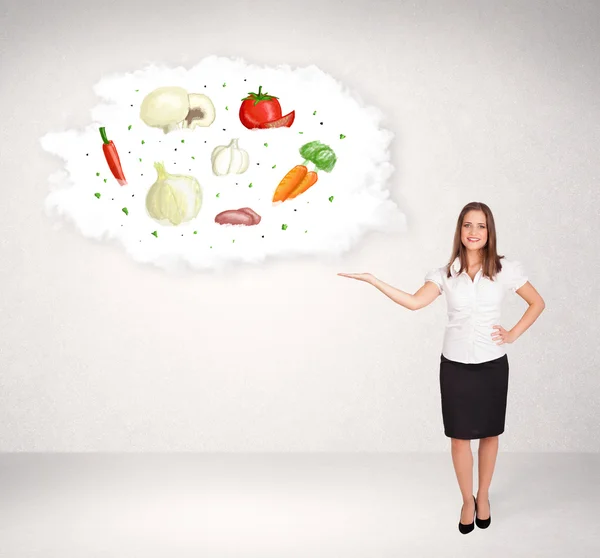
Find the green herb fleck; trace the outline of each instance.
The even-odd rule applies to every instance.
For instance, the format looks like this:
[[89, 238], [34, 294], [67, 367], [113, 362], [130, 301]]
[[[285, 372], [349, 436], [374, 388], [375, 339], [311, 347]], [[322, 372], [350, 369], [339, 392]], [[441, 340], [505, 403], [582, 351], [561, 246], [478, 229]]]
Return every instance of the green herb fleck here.
[[183, 139], [181, 139], [181, 143], [185, 143], [185, 140]]
[[217, 198], [220, 197], [220, 193], [217, 193], [216, 196]]
[[211, 249], [214, 247], [210, 246], [210, 250]]
[[131, 130], [132, 126], [133, 125], [129, 125], [128, 128], [128, 130]]
[[340, 139], [344, 139], [346, 136], [344, 134], [340, 134]]
[[267, 147], [268, 147], [268, 143], [264, 143], [264, 146]]
[[107, 181], [106, 177], [104, 180], [104, 183], [108, 182]]
[[141, 143], [142, 145], [145, 144], [145, 140], [141, 140]]
[[272, 166], [272, 169], [276, 168], [276, 164]]
[[300, 130], [299, 134], [303, 134], [302, 130], [301, 132]]
[[139, 162], [142, 162], [142, 160], [143, 159], [139, 158]]
[[232, 243], [235, 243], [235, 239], [234, 240], [233, 238]]
[[96, 172], [96, 176], [100, 176], [100, 173], [98, 172]]
[[123, 209], [122, 207], [122, 211], [127, 215], [129, 214], [128, 210], [125, 206]]
[[282, 230], [286, 230], [288, 226], [287, 224], [282, 224]]
[[253, 187], [253, 185], [251, 182], [248, 187], [251, 188]]
[[225, 110], [228, 110], [228, 106], [227, 107], [226, 105]]
[[193, 231], [193, 234], [197, 234], [197, 231]]
[[330, 202], [332, 202], [334, 198], [334, 196], [331, 196], [328, 198]]
[[152, 231], [154, 232], [150, 233], [156, 237], [158, 236], [157, 233], [157, 231]]
[[135, 92], [139, 92], [139, 89], [136, 89]]
[[223, 87], [226, 87], [226, 83], [223, 83]]
[[94, 194], [96, 198], [97, 197], [99, 200], [101, 196], [101, 194], [97, 192], [97, 193]]
[[192, 159], [195, 160], [195, 156], [191, 156]]
[[313, 115], [316, 115], [317, 111], [315, 110], [313, 113]]

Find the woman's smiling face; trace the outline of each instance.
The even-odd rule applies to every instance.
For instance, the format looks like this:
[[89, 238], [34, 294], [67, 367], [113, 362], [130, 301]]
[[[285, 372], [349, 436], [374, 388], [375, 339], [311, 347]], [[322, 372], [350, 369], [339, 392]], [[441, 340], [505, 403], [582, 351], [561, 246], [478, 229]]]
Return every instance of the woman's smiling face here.
[[[461, 239], [464, 246], [469, 250], [480, 250], [486, 245], [488, 237], [486, 218], [484, 212], [477, 210], [471, 210], [464, 216], [461, 232]], [[478, 239], [475, 241], [469, 240], [471, 239]]]

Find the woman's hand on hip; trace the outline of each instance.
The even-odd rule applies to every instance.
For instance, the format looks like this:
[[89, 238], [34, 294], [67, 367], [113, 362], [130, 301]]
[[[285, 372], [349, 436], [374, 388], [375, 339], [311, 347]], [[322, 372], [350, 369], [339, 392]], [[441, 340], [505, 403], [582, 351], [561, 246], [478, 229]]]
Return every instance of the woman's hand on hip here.
[[509, 344], [515, 341], [517, 338], [511, 331], [507, 331], [506, 329], [499, 325], [494, 325], [493, 328], [499, 330], [491, 334], [492, 338], [496, 343], [496, 345]]

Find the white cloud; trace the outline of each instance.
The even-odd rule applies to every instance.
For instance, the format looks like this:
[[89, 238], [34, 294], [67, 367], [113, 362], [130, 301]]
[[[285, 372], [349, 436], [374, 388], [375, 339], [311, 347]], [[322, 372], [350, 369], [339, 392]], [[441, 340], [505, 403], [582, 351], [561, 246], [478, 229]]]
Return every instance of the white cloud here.
[[[368, 231], [405, 231], [405, 216], [390, 198], [387, 182], [393, 172], [388, 149], [394, 134], [379, 127], [383, 116], [377, 108], [364, 106], [358, 97], [314, 66], [295, 69], [285, 66], [273, 68], [248, 65], [244, 61], [211, 56], [190, 69], [152, 66], [134, 73], [106, 77], [95, 86], [95, 93], [105, 101], [92, 110], [93, 123], [82, 130], [46, 134], [41, 140], [43, 148], [65, 160], [65, 171], [50, 178], [54, 185], [46, 200], [47, 214], [61, 216], [74, 223], [84, 236], [99, 240], [114, 239], [136, 260], [172, 270], [186, 265], [194, 269], [218, 269], [241, 261], [259, 263], [269, 257], [301, 255], [339, 255], [347, 251]], [[211, 127], [179, 130], [166, 134], [145, 124], [139, 117], [141, 101], [150, 90], [164, 86], [181, 86], [190, 93], [208, 94], [216, 108], [216, 118]], [[145, 209], [146, 194], [158, 177], [153, 163], [163, 161], [168, 173], [195, 176], [202, 188], [203, 203], [197, 218], [177, 226], [166, 226], [155, 221]], [[274, 205], [271, 200], [278, 183], [289, 170], [304, 161], [297, 150], [304, 144], [315, 139], [332, 147], [338, 160], [332, 172], [318, 171], [318, 181], [302, 195]], [[284, 115], [295, 109], [295, 121], [290, 128], [247, 130], [238, 119], [241, 100], [249, 91], [257, 92], [260, 84], [263, 91], [278, 97]], [[228, 144], [232, 138], [239, 138], [239, 146], [250, 154], [249, 170], [239, 175], [214, 176], [211, 169], [211, 153], [216, 146]], [[218, 225], [213, 219], [221, 211], [249, 206], [262, 217], [260, 224], [253, 226]], [[101, 125], [116, 146], [128, 184], [121, 187], [110, 172], [102, 148]]]

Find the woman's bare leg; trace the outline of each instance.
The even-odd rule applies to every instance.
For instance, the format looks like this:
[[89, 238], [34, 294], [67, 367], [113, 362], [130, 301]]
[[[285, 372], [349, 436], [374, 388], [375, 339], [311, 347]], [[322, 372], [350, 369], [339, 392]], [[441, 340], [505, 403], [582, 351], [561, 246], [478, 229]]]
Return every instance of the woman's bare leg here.
[[489, 494], [489, 489], [494, 471], [499, 444], [499, 436], [480, 438], [478, 452], [478, 468], [479, 482], [477, 496], [478, 518], [485, 519], [489, 518], [490, 512], [488, 504]]
[[466, 440], [451, 438], [451, 448], [453, 464], [463, 500], [463, 505], [460, 522], [466, 524], [472, 523], [475, 510], [475, 504], [473, 498], [473, 456], [472, 454], [470, 440]]

